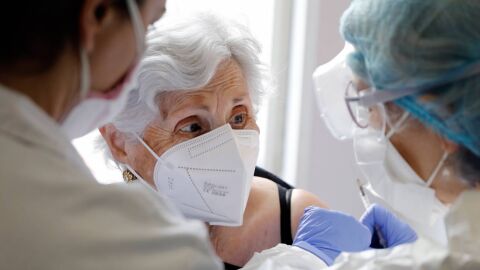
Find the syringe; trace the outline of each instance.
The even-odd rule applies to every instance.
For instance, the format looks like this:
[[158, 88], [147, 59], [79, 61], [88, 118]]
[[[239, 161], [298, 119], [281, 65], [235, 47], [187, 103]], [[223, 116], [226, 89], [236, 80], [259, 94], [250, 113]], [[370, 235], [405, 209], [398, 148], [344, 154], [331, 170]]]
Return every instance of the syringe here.
[[[387, 243], [384, 238], [378, 226], [379, 225], [375, 225], [375, 231], [372, 236], [372, 241], [370, 247], [373, 248], [378, 249], [382, 249], [387, 247]], [[369, 209], [369, 208], [371, 204], [369, 199], [365, 192], [364, 186], [361, 181], [357, 177], [357, 184], [359, 188], [360, 192], [360, 197], [364, 206], [366, 210]]]

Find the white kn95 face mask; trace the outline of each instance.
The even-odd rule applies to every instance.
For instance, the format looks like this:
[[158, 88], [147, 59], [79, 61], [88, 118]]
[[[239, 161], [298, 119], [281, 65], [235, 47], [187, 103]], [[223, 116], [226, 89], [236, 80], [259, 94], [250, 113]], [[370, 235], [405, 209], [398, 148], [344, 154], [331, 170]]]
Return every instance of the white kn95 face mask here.
[[137, 134], [136, 137], [157, 160], [154, 170], [153, 179], [158, 191], [167, 195], [188, 218], [198, 219], [207, 222], [212, 225], [233, 226], [240, 226], [243, 222], [243, 214], [246, 207], [258, 154], [259, 134], [257, 130], [234, 130], [227, 124], [207, 133], [174, 146], [159, 157]]

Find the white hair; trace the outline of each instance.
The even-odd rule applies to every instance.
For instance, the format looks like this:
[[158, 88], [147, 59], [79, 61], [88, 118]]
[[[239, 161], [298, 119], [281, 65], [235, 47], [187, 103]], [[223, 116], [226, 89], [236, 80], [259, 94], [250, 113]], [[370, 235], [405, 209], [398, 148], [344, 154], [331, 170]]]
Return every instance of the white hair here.
[[[112, 122], [117, 129], [125, 134], [129, 139], [133, 139], [132, 133], [141, 135], [146, 127], [159, 114], [159, 104], [156, 97], [162, 92], [171, 91], [189, 91], [202, 88], [207, 85], [214, 76], [219, 65], [225, 60], [232, 59], [238, 63], [245, 78], [255, 112], [259, 109], [261, 96], [268, 91], [270, 83], [270, 77], [264, 64], [260, 61], [259, 56], [261, 52], [260, 46], [248, 29], [243, 25], [211, 13], [198, 13], [187, 18], [169, 17], [163, 19], [147, 36], [147, 49], [144, 57], [140, 64], [137, 76], [137, 87], [130, 91], [125, 107]], [[102, 137], [95, 141], [97, 149], [104, 152], [107, 163], [113, 160], [110, 152]]]
[[214, 76], [220, 63], [229, 59], [235, 60], [239, 65], [245, 78], [255, 112], [259, 108], [261, 95], [266, 92], [269, 84], [269, 76], [259, 57], [261, 50], [260, 46], [247, 28], [239, 23], [222, 18], [211, 13], [199, 13], [182, 20], [176, 17], [166, 18], [147, 36], [148, 44], [146, 54], [140, 65], [137, 78], [138, 86], [131, 92], [124, 110], [114, 119], [113, 123], [120, 132], [141, 134], [147, 125], [159, 112], [159, 105], [156, 98], [161, 92], [170, 91], [182, 91], [199, 89], [207, 85]]

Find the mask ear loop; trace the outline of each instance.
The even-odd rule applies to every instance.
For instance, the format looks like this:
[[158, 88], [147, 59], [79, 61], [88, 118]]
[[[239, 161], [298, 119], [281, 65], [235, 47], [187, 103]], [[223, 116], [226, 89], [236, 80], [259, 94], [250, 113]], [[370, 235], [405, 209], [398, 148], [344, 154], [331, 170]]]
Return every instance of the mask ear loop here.
[[152, 154], [152, 156], [156, 158], [157, 160], [161, 158], [146, 144], [146, 142], [135, 133], [133, 133], [133, 134], [138, 141]]
[[143, 178], [130, 166], [127, 164], [123, 164], [121, 165], [128, 169], [128, 171], [132, 173], [140, 182], [141, 183], [148, 188], [153, 190], [156, 191], [157, 191], [157, 187], [156, 186], [152, 186]]
[[132, 25], [134, 31], [135, 39], [136, 39], [137, 53], [139, 58], [143, 53], [145, 49], [145, 32], [140, 13], [138, 6], [135, 1], [136, 0], [127, 0], [127, 5], [131, 19]]
[[80, 54], [80, 81], [79, 85], [80, 99], [83, 100], [87, 95], [89, 90], [90, 84], [90, 70], [88, 56], [86, 50], [82, 47], [81, 46], [79, 56]]
[[404, 122], [408, 119], [409, 115], [410, 115], [408, 111], [405, 111], [402, 115], [398, 122], [392, 126], [388, 133], [386, 134], [386, 138], [389, 139], [399, 130], [400, 126], [404, 124]]
[[[426, 187], [430, 187], [433, 182], [438, 174], [440, 170], [443, 166], [445, 162], [449, 155], [449, 153], [445, 151], [442, 156], [442, 157], [430, 176], [426, 182]], [[394, 125], [392, 127], [389, 131], [386, 136], [387, 139], [390, 139], [404, 122], [408, 119], [409, 115], [410, 115], [409, 112], [405, 111], [397, 123]]]
[[126, 164], [121, 164], [124, 166], [138, 179], [145, 181], [130, 165]]
[[431, 175], [426, 182], [426, 187], [430, 187], [433, 182], [443, 166], [449, 155], [450, 154], [446, 151], [445, 151], [442, 156], [439, 162], [433, 171]]
[[133, 134], [138, 141], [147, 149], [158, 162], [164, 165], [166, 165], [166, 167], [170, 169], [174, 169], [174, 165], [169, 162], [167, 162], [164, 160], [153, 151], [140, 136], [135, 133], [133, 133]]

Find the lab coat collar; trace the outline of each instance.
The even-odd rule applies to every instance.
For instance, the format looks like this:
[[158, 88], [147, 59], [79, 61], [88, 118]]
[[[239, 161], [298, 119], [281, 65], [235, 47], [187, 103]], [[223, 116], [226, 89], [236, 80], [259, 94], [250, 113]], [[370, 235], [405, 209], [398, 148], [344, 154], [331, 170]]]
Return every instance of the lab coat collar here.
[[448, 215], [446, 216], [447, 232], [449, 240], [449, 246], [451, 251], [457, 252], [463, 254], [468, 254], [477, 258], [480, 257], [480, 213], [479, 209], [480, 203], [480, 192], [473, 190], [464, 192], [457, 200], [452, 207]]
[[72, 161], [82, 168], [87, 169], [81, 158], [58, 124], [48, 115], [27, 97], [0, 84], [0, 132], [21, 141], [25, 144], [29, 144], [32, 147], [39, 147], [54, 153], [62, 158], [67, 159]]

